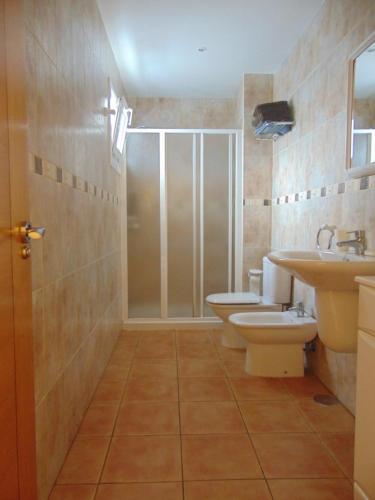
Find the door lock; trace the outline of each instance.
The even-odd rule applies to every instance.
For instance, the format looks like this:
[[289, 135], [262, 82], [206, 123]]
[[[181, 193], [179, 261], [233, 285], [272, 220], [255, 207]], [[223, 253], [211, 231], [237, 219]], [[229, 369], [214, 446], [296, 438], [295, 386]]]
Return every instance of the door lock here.
[[31, 247], [30, 245], [32, 240], [37, 240], [43, 238], [46, 230], [44, 226], [36, 227], [32, 226], [31, 222], [23, 222], [18, 229], [18, 232], [21, 238], [22, 245], [21, 250], [21, 255], [22, 259], [26, 259], [30, 258], [31, 254]]
[[21, 253], [22, 259], [28, 259], [31, 255], [31, 249], [29, 245], [27, 244], [26, 244], [22, 246]]

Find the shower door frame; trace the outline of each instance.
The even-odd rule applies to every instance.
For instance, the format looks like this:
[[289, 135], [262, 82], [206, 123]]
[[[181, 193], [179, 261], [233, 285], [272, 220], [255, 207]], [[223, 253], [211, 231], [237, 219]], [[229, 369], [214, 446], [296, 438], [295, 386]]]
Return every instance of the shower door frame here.
[[[152, 325], [197, 324], [218, 322], [217, 318], [203, 316], [204, 294], [204, 272], [200, 272], [199, 279], [200, 300], [198, 305], [196, 296], [197, 284], [197, 249], [196, 240], [198, 215], [199, 219], [199, 228], [200, 256], [199, 269], [203, 270], [204, 249], [204, 135], [228, 135], [228, 285], [228, 292], [234, 284], [234, 291], [241, 292], [243, 280], [242, 276], [243, 266], [243, 131], [239, 129], [182, 129], [136, 128], [127, 130], [127, 134], [159, 134], [160, 227], [160, 318], [128, 318], [128, 266], [127, 243], [127, 169], [124, 167], [122, 197], [123, 201], [122, 220], [123, 292], [123, 320], [125, 325], [134, 327]], [[166, 138], [167, 134], [191, 134], [193, 143], [192, 156], [192, 176], [193, 198], [192, 203], [193, 235], [193, 315], [199, 310], [199, 316], [187, 317], [168, 317], [168, 212], [166, 162]], [[197, 168], [196, 153], [196, 147], [197, 136], [199, 136], [200, 146], [199, 168]], [[197, 200], [199, 196], [200, 213], [197, 215]], [[233, 145], [235, 152], [235, 161], [233, 166]], [[200, 180], [198, 193], [197, 182], [198, 175]]]

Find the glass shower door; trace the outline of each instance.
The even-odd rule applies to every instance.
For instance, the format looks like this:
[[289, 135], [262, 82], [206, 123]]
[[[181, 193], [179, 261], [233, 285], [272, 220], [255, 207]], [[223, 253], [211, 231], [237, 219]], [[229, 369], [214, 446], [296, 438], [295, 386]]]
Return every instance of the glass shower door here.
[[167, 227], [168, 239], [167, 243], [168, 259], [168, 317], [194, 317], [194, 312], [195, 264], [195, 226], [194, 197], [196, 189], [195, 182], [194, 159], [194, 152], [195, 134], [174, 134], [166, 134], [166, 189], [167, 211]]
[[160, 260], [161, 256], [160, 247], [160, 189], [159, 134], [130, 134], [127, 139], [127, 235], [128, 273], [128, 318], [155, 318], [160, 317], [161, 285]]
[[128, 304], [129, 318], [201, 318], [214, 315], [205, 302], [205, 297], [210, 294], [234, 290], [236, 267], [234, 257], [236, 250], [235, 212], [237, 207], [241, 209], [242, 191], [236, 189], [238, 174], [237, 152], [240, 146], [237, 131], [227, 133], [197, 130], [141, 130], [134, 130], [129, 135], [127, 145], [128, 279]]

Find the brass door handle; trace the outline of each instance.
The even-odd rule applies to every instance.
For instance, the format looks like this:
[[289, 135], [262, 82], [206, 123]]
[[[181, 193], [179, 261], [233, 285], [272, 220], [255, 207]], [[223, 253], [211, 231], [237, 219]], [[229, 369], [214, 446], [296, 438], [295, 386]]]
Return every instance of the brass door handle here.
[[43, 238], [45, 234], [46, 228], [42, 226], [32, 226], [31, 222], [25, 222], [20, 228], [20, 232], [24, 239], [24, 243], [29, 243], [31, 239], [32, 240], [37, 240]]
[[37, 240], [43, 238], [45, 234], [46, 228], [42, 226], [36, 227], [32, 226], [31, 222], [23, 222], [18, 229], [18, 232], [21, 237], [22, 242], [21, 255], [22, 259], [28, 259], [31, 255], [31, 245], [30, 247], [31, 240]]

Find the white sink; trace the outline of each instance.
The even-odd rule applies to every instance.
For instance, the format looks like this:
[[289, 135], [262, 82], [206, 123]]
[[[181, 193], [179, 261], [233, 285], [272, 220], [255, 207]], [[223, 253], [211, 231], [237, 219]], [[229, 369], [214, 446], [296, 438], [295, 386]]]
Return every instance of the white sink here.
[[356, 276], [366, 276], [375, 275], [375, 257], [358, 256], [353, 254], [337, 253], [326, 251], [274, 251], [267, 256], [274, 263], [286, 269], [297, 279], [315, 288], [316, 305], [318, 316], [318, 328], [319, 336], [324, 344], [329, 348], [338, 352], [355, 352], [357, 348], [358, 292], [358, 285], [354, 280]]

